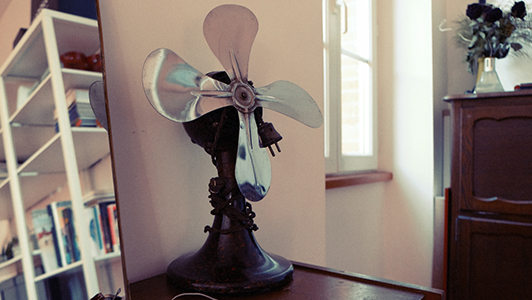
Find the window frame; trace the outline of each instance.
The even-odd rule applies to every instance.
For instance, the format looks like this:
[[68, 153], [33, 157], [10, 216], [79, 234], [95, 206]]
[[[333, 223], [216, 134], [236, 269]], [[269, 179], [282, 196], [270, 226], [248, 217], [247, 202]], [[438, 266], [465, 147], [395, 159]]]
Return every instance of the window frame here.
[[[370, 56], [367, 60], [370, 68], [370, 103], [367, 108], [370, 127], [369, 131], [370, 139], [371, 155], [358, 155], [352, 156], [342, 155], [341, 150], [342, 143], [341, 96], [342, 89], [341, 82], [341, 69], [342, 49], [341, 45], [342, 23], [342, 18], [346, 16], [346, 11], [342, 9], [343, 1], [331, 0], [323, 0], [323, 11], [324, 62], [324, 93], [325, 159], [326, 175], [360, 172], [371, 172], [378, 169], [378, 147], [377, 124], [377, 94], [376, 31], [376, 1], [371, 0], [370, 34], [371, 42]], [[365, 58], [359, 57], [358, 61], [365, 61]]]

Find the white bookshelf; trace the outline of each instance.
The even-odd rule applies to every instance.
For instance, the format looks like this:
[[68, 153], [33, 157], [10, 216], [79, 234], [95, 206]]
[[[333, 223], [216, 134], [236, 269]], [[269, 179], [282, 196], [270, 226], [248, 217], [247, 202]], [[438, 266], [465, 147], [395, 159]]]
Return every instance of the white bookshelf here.
[[[109, 140], [107, 132], [103, 128], [71, 127], [65, 94], [70, 88], [87, 88], [95, 81], [102, 79], [102, 73], [62, 68], [59, 55], [71, 51], [78, 51], [88, 55], [95, 53], [100, 49], [98, 23], [94, 20], [45, 9], [38, 16], [0, 69], [0, 159], [7, 164], [8, 177], [0, 180], [0, 220], [14, 220], [15, 229], [20, 245], [20, 255], [0, 265], [0, 271], [15, 265], [23, 271], [28, 300], [38, 300], [36, 283], [57, 275], [78, 271], [83, 273], [88, 298], [102, 291], [99, 284], [97, 270], [101, 264], [118, 261], [119, 252], [94, 258], [91, 249], [90, 233], [86, 227], [81, 173], [109, 154]], [[61, 186], [68, 186], [69, 199], [72, 203], [76, 233], [81, 253], [81, 260], [56, 270], [39, 275], [35, 275], [35, 264], [27, 224], [31, 224], [27, 213]], [[16, 84], [39, 82], [23, 105], [17, 105]], [[54, 109], [58, 119], [59, 132], [55, 131]]]

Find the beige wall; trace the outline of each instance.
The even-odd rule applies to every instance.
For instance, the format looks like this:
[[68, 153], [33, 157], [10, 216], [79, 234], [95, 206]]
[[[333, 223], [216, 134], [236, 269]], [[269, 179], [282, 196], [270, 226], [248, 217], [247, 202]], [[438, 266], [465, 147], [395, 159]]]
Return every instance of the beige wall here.
[[18, 33], [20, 28], [28, 28], [30, 24], [31, 6], [31, 0], [15, 0], [10, 2], [6, 9], [0, 17], [0, 63], [3, 63], [7, 58], [11, 52], [13, 47], [13, 42]]

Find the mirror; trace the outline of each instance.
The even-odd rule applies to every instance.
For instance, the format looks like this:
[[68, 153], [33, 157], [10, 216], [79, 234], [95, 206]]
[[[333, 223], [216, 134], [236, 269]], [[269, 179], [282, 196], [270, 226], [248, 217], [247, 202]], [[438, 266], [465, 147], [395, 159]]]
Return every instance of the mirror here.
[[[206, 44], [203, 35], [202, 24], [208, 12], [225, 1], [202, 3], [195, 1], [172, 1], [168, 0], [155, 3], [98, 1], [103, 49], [103, 58], [113, 165], [120, 219], [125, 279], [130, 289], [132, 283], [165, 273], [168, 265], [177, 257], [200, 247], [206, 238], [203, 228], [213, 222], [207, 182], [217, 174], [208, 154], [190, 140], [182, 125], [163, 118], [153, 109], [145, 95], [141, 78], [144, 63], [149, 54], [158, 47], [172, 49], [203, 74], [224, 69]], [[280, 145], [283, 151], [271, 159], [272, 181], [268, 195], [253, 207], [258, 216], [256, 220], [259, 229], [255, 234], [264, 248], [289, 258], [324, 264], [325, 228], [323, 166], [323, 132], [308, 127], [275, 112], [268, 111], [264, 115], [284, 137]], [[250, 58], [249, 78], [259, 87], [280, 79], [291, 81], [305, 89], [321, 106], [323, 90], [322, 75], [322, 39], [316, 32], [321, 32], [321, 5], [279, 2], [244, 4], [256, 14], [261, 23]], [[295, 27], [291, 21], [294, 11], [305, 11], [302, 24], [297, 26], [297, 30], [283, 30]]]

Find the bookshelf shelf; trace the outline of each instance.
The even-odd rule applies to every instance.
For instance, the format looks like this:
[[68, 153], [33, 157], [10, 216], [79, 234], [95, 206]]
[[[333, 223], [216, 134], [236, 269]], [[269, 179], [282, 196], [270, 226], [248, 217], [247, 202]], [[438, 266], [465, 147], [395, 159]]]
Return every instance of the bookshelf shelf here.
[[10, 259], [1, 263], [0, 264], [0, 270], [1, 270], [8, 267], [13, 265], [22, 260], [22, 256], [21, 255], [17, 255]]
[[[72, 89], [88, 89], [92, 83], [102, 79], [102, 74], [98, 72], [65, 68], [60, 62], [60, 55], [67, 52], [76, 51], [89, 55], [99, 52], [99, 33], [97, 21], [50, 10], [44, 9], [33, 21], [29, 28], [0, 69], [0, 208], [0, 220], [8, 220], [16, 226], [12, 233], [19, 238], [21, 254], [9, 261], [0, 263], [0, 270], [11, 269], [16, 265], [16, 273], [23, 273], [28, 300], [38, 300], [37, 286], [53, 277], [77, 277], [81, 275], [88, 298], [100, 292], [100, 286], [108, 287], [108, 282], [99, 282], [99, 270], [108, 263], [113, 266], [119, 263], [120, 251], [115, 251], [95, 258], [83, 194], [87, 192], [87, 188], [94, 188], [89, 177], [92, 167], [102, 162], [111, 163], [106, 158], [110, 153], [108, 133], [102, 128], [72, 126], [72, 107], [80, 108], [81, 104], [69, 107], [66, 93]], [[43, 274], [36, 274], [35, 267], [42, 266], [45, 271], [50, 258], [44, 250], [36, 253], [31, 245], [29, 228], [36, 211], [59, 201], [70, 201], [73, 224], [69, 224], [75, 231], [80, 254], [79, 260], [59, 268], [52, 268]], [[54, 212], [56, 219], [65, 217]], [[116, 268], [121, 275], [122, 267]], [[111, 273], [117, 272], [114, 267]]]
[[[54, 124], [53, 112], [55, 107], [51, 79], [51, 74], [48, 74], [38, 85], [30, 95], [24, 104], [14, 112], [11, 118], [11, 122], [16, 124], [31, 125], [44, 125], [53, 126]], [[62, 69], [62, 74], [64, 86], [66, 91], [72, 88], [87, 88], [94, 82], [102, 79], [102, 74], [95, 72], [71, 69]], [[16, 103], [14, 101], [9, 105], [16, 107]], [[35, 114], [36, 110], [40, 112], [38, 115]]]
[[[30, 95], [26, 101], [14, 114], [11, 121], [13, 123], [28, 125], [53, 125], [53, 120], [54, 98], [53, 96], [51, 80], [51, 75], [49, 75], [44, 78]], [[39, 114], [35, 114], [34, 111], [39, 111]]]
[[[72, 127], [72, 134], [76, 151], [76, 156], [78, 168], [85, 169], [89, 167], [109, 153], [108, 140], [107, 132], [103, 129], [99, 128], [92, 128]], [[60, 173], [65, 172], [65, 166], [62, 156], [61, 133], [57, 133], [43, 145], [19, 167], [19, 173]]]
[[34, 280], [36, 282], [42, 281], [55, 276], [59, 274], [74, 270], [75, 269], [82, 266], [82, 261], [78, 261], [70, 264], [66, 266], [55, 270], [50, 272], [45, 273], [41, 275], [35, 277]]
[[100, 262], [115, 261], [113, 260], [119, 259], [121, 258], [121, 254], [118, 250], [118, 252], [114, 252], [108, 253], [104, 255], [98, 256], [94, 258], [95, 262], [99, 263]]

